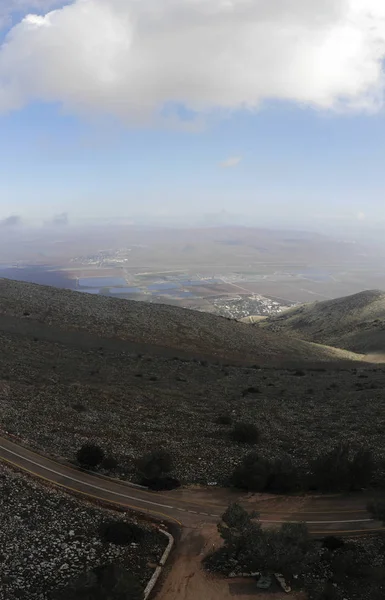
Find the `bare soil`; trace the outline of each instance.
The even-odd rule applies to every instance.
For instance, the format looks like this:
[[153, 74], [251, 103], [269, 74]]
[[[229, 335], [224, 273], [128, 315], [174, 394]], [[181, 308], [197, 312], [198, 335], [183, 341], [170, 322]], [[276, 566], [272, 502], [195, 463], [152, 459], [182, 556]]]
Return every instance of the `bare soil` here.
[[[202, 567], [202, 558], [219, 546], [221, 542], [215, 526], [204, 525], [200, 528], [193, 530], [185, 530], [181, 539], [177, 557], [163, 583], [162, 588], [156, 596], [156, 600], [233, 600], [237, 598], [244, 600], [287, 600], [288, 595], [275, 589], [268, 593], [260, 592], [256, 586], [255, 578], [239, 578], [229, 579], [212, 575], [204, 571]], [[305, 596], [301, 594], [291, 594], [290, 599], [295, 600], [305, 600]]]

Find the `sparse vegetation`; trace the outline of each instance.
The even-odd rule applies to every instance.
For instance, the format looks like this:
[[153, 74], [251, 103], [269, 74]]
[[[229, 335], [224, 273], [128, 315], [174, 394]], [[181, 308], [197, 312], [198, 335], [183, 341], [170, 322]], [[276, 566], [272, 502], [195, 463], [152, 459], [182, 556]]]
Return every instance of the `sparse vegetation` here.
[[[342, 440], [350, 440], [356, 449], [364, 444], [372, 453], [376, 464], [372, 482], [377, 486], [384, 485], [382, 463], [385, 459], [383, 432], [385, 428], [385, 370], [380, 366], [375, 371], [358, 363], [357, 374], [367, 374], [369, 379], [357, 379], [348, 363], [345, 370], [324, 368], [310, 361], [306, 369], [306, 377], [292, 377], [294, 367], [278, 369], [272, 364], [266, 369], [262, 355], [256, 351], [250, 354], [260, 363], [258, 369], [240, 367], [232, 358], [224, 361], [231, 376], [225, 376], [222, 365], [209, 364], [202, 368], [197, 351], [195, 362], [182, 356], [174, 360], [177, 349], [164, 356], [153, 355], [149, 363], [146, 352], [138, 359], [138, 347], [128, 354], [129, 341], [107, 340], [109, 335], [140, 335], [133, 315], [141, 321], [141, 325], [148, 333], [149, 324], [143, 320], [142, 308], [155, 318], [157, 308], [136, 306], [120, 315], [119, 303], [103, 298], [81, 298], [74, 304], [64, 291], [68, 304], [63, 307], [60, 292], [25, 286], [32, 303], [28, 321], [20, 316], [26, 305], [20, 303], [18, 283], [14, 295], [2, 297], [4, 312], [18, 315], [23, 326], [27, 324], [33, 333], [16, 339], [3, 331], [0, 335], [3, 350], [0, 362], [0, 380], [6, 392], [2, 395], [1, 428], [26, 440], [36, 449], [71, 460], [85, 440], [93, 440], [115, 457], [119, 464], [116, 475], [130, 480], [137, 475], [136, 461], [150, 445], [167, 448], [173, 458], [173, 477], [188, 483], [226, 483], [235, 466], [250, 449], [231, 438], [232, 425], [219, 425], [216, 421], [221, 414], [231, 415], [234, 423], [255, 423], [259, 431], [258, 450], [259, 456], [272, 462], [289, 456], [296, 470], [302, 473], [319, 457], [327, 454]], [[59, 302], [62, 319], [53, 316], [52, 331], [79, 333], [79, 344], [57, 344], [40, 338], [39, 333], [45, 313], [39, 310], [40, 304], [50, 306], [52, 300], [55, 314]], [[93, 334], [104, 336], [85, 351], [81, 342], [88, 326]], [[260, 346], [268, 342], [251, 326], [252, 337]], [[239, 324], [246, 336], [250, 328], [244, 324]], [[298, 368], [304, 368], [302, 356], [298, 355]], [[362, 390], [355, 390], [355, 381], [362, 382]], [[187, 379], [188, 384], [176, 383], [177, 378]], [[36, 347], [32, 340], [34, 334], [40, 339]], [[91, 309], [96, 321], [88, 322]], [[90, 376], [92, 369], [104, 375]], [[158, 382], [150, 382], [150, 376], [158, 376]], [[148, 341], [162, 344], [160, 337]], [[327, 389], [333, 384], [339, 385], [331, 391]], [[276, 350], [268, 346], [273, 357]], [[254, 393], [241, 393], [252, 388]], [[192, 321], [196, 329], [197, 315]], [[106, 320], [107, 308], [112, 311]], [[205, 325], [218, 323], [216, 319]], [[162, 336], [168, 334], [163, 327]]]

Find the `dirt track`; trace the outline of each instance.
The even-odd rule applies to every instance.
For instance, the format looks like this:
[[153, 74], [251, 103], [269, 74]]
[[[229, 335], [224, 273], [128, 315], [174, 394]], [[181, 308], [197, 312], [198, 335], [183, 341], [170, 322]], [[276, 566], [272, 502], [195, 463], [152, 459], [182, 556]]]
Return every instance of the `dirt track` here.
[[[196, 530], [184, 530], [176, 559], [164, 580], [162, 588], [156, 596], [156, 600], [233, 600], [237, 598], [244, 600], [271, 600], [271, 593], [266, 594], [257, 590], [255, 578], [247, 579], [238, 578], [229, 579], [213, 576], [204, 571], [201, 564], [202, 558], [220, 544], [219, 537], [215, 526], [204, 525]], [[288, 598], [287, 593], [274, 593], [274, 600], [284, 600]], [[304, 600], [305, 596], [301, 594], [291, 594], [290, 599], [295, 600]]]

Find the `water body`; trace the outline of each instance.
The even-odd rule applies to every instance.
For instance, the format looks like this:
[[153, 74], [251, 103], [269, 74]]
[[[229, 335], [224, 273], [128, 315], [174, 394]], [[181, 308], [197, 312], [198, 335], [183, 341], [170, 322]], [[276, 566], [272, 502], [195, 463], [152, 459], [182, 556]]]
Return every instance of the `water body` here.
[[87, 277], [85, 278], [79, 278], [79, 286], [89, 288], [94, 288], [125, 286], [127, 282], [124, 278], [114, 277]]
[[0, 265], [0, 278], [7, 278], [12, 280], [38, 284], [74, 290], [76, 287], [76, 281], [69, 278], [64, 271], [60, 271], [60, 269], [50, 266], [28, 266], [18, 267], [7, 265]]
[[161, 283], [149, 285], [147, 288], [150, 291], [172, 290], [178, 289], [180, 288], [180, 284], [169, 282], [165, 282], [167, 283]]
[[324, 271], [315, 269], [305, 269], [300, 272], [296, 273], [303, 277], [310, 280], [323, 282], [324, 281], [330, 281], [331, 277], [330, 274]]
[[92, 294], [96, 295], [100, 293], [100, 289], [98, 288], [79, 288], [75, 291], [82, 293], [85, 293]]
[[110, 288], [109, 291], [112, 294], [142, 294], [143, 292], [140, 288], [130, 287], [127, 287], [123, 288]]

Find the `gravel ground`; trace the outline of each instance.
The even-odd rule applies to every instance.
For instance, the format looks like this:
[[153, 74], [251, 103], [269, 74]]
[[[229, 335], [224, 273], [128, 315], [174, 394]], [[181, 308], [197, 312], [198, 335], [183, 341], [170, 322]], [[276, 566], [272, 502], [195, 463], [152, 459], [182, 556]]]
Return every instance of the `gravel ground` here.
[[76, 500], [59, 491], [40, 486], [32, 480], [0, 464], [0, 600], [47, 600], [54, 589], [64, 587], [74, 578], [84, 571], [109, 562], [116, 562], [123, 565], [145, 584], [152, 575], [153, 569], [150, 564], [158, 562], [165, 548], [167, 539], [147, 525], [142, 525], [146, 533], [143, 542], [137, 546], [120, 547], [109, 544], [102, 544], [98, 535], [98, 528], [102, 520], [111, 518], [125, 520], [129, 519]]
[[[262, 434], [257, 448], [262, 455], [272, 458], [289, 454], [297, 464], [305, 466], [309, 460], [329, 450], [340, 441], [362, 443], [372, 448], [378, 459], [385, 460], [385, 447], [383, 433], [385, 426], [385, 372], [383, 368], [339, 371], [259, 369], [212, 365], [195, 361], [184, 361], [76, 348], [10, 335], [0, 335], [0, 429], [18, 436], [34, 447], [50, 454], [73, 460], [76, 451], [85, 441], [94, 440], [119, 460], [122, 477], [133, 478], [134, 459], [156, 445], [169, 449], [175, 459], [174, 475], [186, 483], [224, 483], [242, 457], [251, 447], [232, 442], [229, 435], [231, 427], [215, 424], [218, 416], [227, 413], [236, 421], [254, 422]], [[248, 387], [256, 387], [256, 392], [244, 394]]]

